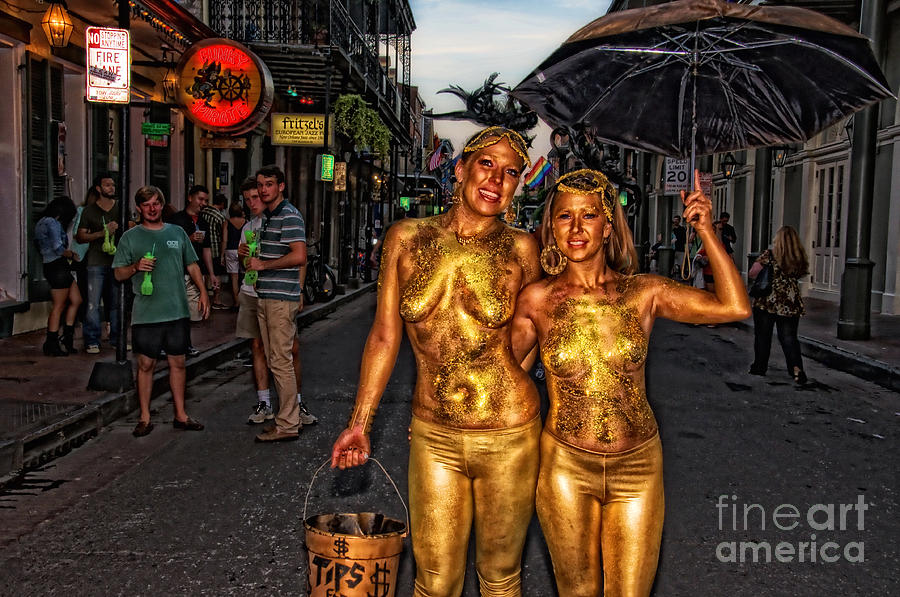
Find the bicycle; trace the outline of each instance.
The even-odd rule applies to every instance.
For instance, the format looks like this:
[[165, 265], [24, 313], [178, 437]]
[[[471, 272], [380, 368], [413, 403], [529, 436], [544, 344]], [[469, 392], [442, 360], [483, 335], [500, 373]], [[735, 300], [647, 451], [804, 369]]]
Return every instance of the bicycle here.
[[322, 260], [319, 254], [319, 242], [308, 245], [308, 249], [316, 248], [315, 254], [307, 253], [307, 266], [306, 277], [303, 289], [304, 299], [307, 304], [312, 304], [318, 301], [327, 302], [334, 298], [337, 284], [335, 271]]

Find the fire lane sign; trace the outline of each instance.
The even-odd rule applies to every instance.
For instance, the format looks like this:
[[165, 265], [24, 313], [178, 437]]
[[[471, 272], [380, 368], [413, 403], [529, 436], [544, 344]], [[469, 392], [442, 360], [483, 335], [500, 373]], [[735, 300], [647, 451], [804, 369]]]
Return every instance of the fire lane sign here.
[[129, 31], [125, 29], [94, 27], [87, 27], [86, 32], [87, 67], [86, 72], [86, 97], [88, 101], [107, 103], [130, 103], [130, 77], [131, 63]]

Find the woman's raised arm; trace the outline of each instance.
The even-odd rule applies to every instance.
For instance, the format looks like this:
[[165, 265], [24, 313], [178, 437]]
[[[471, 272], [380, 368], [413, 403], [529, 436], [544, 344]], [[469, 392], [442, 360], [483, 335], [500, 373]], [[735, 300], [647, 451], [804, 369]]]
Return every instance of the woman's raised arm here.
[[712, 269], [715, 282], [715, 294], [669, 281], [660, 283], [654, 296], [654, 315], [686, 323], [722, 323], [744, 319], [751, 314], [750, 302], [740, 274], [715, 233], [711, 216], [712, 208], [710, 200], [700, 191], [699, 171], [695, 170], [694, 189], [686, 198], [682, 191], [682, 199], [686, 207], [683, 213], [684, 220], [691, 223], [702, 240]]

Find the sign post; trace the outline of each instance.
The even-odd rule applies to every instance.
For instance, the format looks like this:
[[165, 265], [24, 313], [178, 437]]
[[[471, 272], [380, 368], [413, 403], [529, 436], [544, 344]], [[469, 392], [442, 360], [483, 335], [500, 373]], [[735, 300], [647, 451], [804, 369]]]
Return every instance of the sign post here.
[[88, 27], [86, 31], [87, 64], [86, 75], [86, 97], [88, 101], [95, 102], [128, 104], [130, 100], [130, 75], [131, 67], [130, 44], [130, 35], [127, 29]]

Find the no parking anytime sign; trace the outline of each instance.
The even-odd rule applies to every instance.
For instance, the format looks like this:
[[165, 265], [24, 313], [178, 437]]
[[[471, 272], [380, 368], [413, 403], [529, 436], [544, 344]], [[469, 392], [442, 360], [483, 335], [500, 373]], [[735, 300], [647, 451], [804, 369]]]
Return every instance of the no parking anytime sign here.
[[108, 103], [128, 103], [130, 99], [130, 46], [129, 31], [125, 29], [88, 27], [86, 31], [87, 64], [86, 79], [86, 97], [88, 101]]

